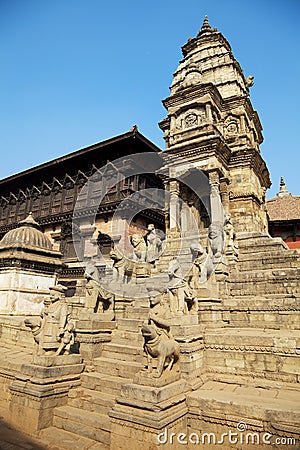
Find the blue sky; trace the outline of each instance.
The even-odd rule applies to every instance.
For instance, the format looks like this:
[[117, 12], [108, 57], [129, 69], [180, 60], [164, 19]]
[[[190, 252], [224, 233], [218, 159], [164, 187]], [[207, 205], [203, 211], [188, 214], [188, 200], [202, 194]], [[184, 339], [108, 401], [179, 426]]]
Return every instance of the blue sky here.
[[4, 177], [129, 130], [133, 124], [137, 124], [140, 132], [164, 149], [163, 134], [157, 124], [166, 114], [160, 100], [168, 96], [173, 73], [182, 57], [181, 48], [188, 38], [196, 35], [207, 13], [211, 27], [217, 27], [227, 39], [246, 76], [250, 74], [255, 76], [255, 83], [251, 90], [252, 104], [259, 114], [263, 127], [264, 142], [260, 148], [270, 171], [273, 184], [267, 195], [272, 197], [278, 191], [280, 175], [284, 177], [288, 188], [293, 194], [299, 194], [299, 129], [300, 81], [299, 37], [300, 0], [252, 0], [248, 2], [237, 0], [154, 0], [150, 1], [54, 0], [0, 0], [0, 48], [2, 67], [0, 73], [0, 128], [1, 156], [0, 179]]

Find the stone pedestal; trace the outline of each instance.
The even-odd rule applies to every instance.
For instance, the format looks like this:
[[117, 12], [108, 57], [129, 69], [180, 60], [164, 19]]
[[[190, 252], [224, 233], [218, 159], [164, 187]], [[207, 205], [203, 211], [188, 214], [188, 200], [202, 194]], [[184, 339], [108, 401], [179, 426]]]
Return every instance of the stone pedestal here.
[[185, 315], [181, 316], [177, 316], [171, 319], [171, 331], [174, 338], [180, 345], [180, 365], [181, 377], [187, 380], [190, 387], [194, 389], [200, 382], [199, 378], [203, 371], [203, 355], [204, 351], [203, 338], [203, 327], [199, 323], [198, 315]]
[[[187, 389], [186, 381], [177, 379], [179, 374], [169, 373], [169, 377], [156, 379], [150, 378], [140, 373], [134, 379], [140, 383], [124, 384], [121, 390], [121, 397], [117, 398], [117, 402], [112, 409], [109, 414], [111, 418], [111, 448], [115, 448], [121, 450], [140, 450], [140, 448], [147, 450], [153, 450], [161, 448], [160, 438], [163, 438], [166, 428], [171, 432], [178, 433], [186, 429], [186, 412], [185, 393]], [[177, 447], [171, 446], [172, 449]]]
[[[86, 362], [90, 363], [95, 358], [101, 355], [102, 351], [102, 347], [104, 343], [111, 341], [111, 336], [112, 332], [116, 327], [116, 322], [111, 320], [99, 320], [98, 316], [101, 316], [101, 314], [92, 314], [88, 313], [91, 315], [88, 315], [81, 320], [76, 321], [75, 326], [76, 333], [75, 336], [75, 340], [79, 345], [80, 353]], [[104, 313], [102, 319], [105, 318], [107, 313]]]
[[10, 391], [11, 395], [9, 407], [11, 421], [14, 426], [30, 434], [52, 425], [53, 411], [55, 407], [65, 405], [67, 402], [68, 392], [71, 388], [80, 385], [80, 375], [84, 367], [81, 356], [74, 354], [70, 355], [54, 356], [34, 356], [31, 364], [24, 364], [21, 368], [21, 372], [16, 374], [16, 378], [10, 386]]

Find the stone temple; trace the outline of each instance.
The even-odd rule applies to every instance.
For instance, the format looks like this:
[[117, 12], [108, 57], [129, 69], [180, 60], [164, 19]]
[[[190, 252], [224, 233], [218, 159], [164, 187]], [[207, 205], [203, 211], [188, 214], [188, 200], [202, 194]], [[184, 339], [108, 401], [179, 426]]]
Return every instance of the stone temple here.
[[270, 187], [269, 171], [260, 153], [262, 126], [249, 98], [254, 76], [245, 76], [226, 38], [205, 18], [199, 33], [182, 47], [183, 58], [174, 74], [169, 97], [163, 100], [167, 116], [158, 124], [164, 133], [166, 148], [163, 152], [142, 135], [134, 125], [129, 132], [70, 154], [0, 181], [0, 384], [0, 415], [10, 426], [31, 436], [41, 449], [144, 450], [193, 448], [252, 449], [300, 449], [300, 397], [299, 386], [300, 318], [299, 249], [290, 249], [280, 237], [272, 238], [269, 233], [265, 191]]

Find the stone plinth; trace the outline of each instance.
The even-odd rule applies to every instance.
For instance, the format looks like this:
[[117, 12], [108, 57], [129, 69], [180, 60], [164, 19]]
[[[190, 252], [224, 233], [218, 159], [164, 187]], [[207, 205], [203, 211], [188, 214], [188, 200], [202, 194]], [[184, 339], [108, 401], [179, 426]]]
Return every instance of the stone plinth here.
[[185, 402], [187, 386], [184, 380], [172, 381], [172, 374], [168, 385], [164, 379], [154, 379], [150, 380], [147, 376], [143, 378], [143, 374], [139, 373], [138, 378], [140, 382], [144, 381], [148, 385], [136, 384], [123, 384], [121, 392], [121, 397], [117, 398], [117, 402], [109, 413], [111, 420], [111, 448], [117, 448], [121, 450], [126, 450], [129, 448], [133, 450], [137, 450], [141, 448], [148, 450], [153, 450], [161, 448], [159, 441], [159, 435], [164, 432], [166, 427], [172, 432], [179, 432], [186, 428], [186, 413], [187, 411]]
[[204, 350], [203, 341], [203, 327], [199, 323], [198, 315], [184, 315], [182, 316], [177, 316], [171, 319], [171, 331], [174, 338], [180, 345], [180, 357], [179, 361], [181, 374], [182, 378], [186, 379], [191, 386], [197, 386], [198, 380], [203, 371], [203, 354]]
[[0, 314], [27, 315], [39, 315], [43, 306], [43, 299], [49, 295], [49, 287], [55, 285], [56, 281], [56, 274], [46, 274], [30, 272], [17, 268], [8, 268], [8, 269], [0, 271]]
[[15, 426], [30, 434], [52, 425], [53, 411], [55, 407], [67, 404], [68, 390], [79, 385], [80, 381], [80, 375], [83, 370], [84, 366], [80, 355], [70, 354], [72, 355], [54, 356], [34, 356], [32, 364], [22, 364], [20, 372], [16, 374], [15, 379], [10, 386], [11, 397], [9, 406], [11, 423]]
[[[211, 449], [236, 448], [255, 450], [260, 449], [264, 450], [271, 448], [281, 449], [285, 448], [289, 450], [298, 448], [299, 442], [299, 390], [279, 387], [278, 385], [268, 389], [252, 386], [242, 386], [238, 384], [209, 381], [196, 391], [187, 395], [187, 403], [189, 408], [188, 431], [188, 440], [195, 445], [186, 448], [195, 448], [203, 450]], [[243, 444], [237, 447], [229, 444]], [[202, 411], [201, 416], [198, 411]]]
[[111, 341], [111, 336], [112, 332], [116, 327], [116, 322], [111, 320], [99, 320], [98, 318], [99, 314], [93, 314], [93, 318], [85, 318], [84, 320], [80, 320], [76, 321], [75, 326], [76, 333], [75, 334], [75, 342], [79, 343], [80, 353], [85, 360], [86, 361], [91, 362], [95, 358], [101, 355], [102, 351], [103, 344]]

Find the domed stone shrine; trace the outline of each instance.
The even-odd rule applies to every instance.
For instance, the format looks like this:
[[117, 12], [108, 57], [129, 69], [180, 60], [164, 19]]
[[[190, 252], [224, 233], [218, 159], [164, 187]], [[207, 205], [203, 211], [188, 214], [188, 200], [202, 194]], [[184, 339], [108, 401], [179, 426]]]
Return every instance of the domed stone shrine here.
[[27, 218], [19, 223], [18, 227], [8, 231], [4, 236], [0, 242], [0, 314], [27, 315], [35, 315], [40, 313], [43, 303], [43, 299], [48, 293], [49, 287], [55, 284], [56, 280], [57, 272], [61, 266], [61, 253], [52, 249], [52, 244], [48, 237], [41, 231], [39, 225], [30, 213]]

